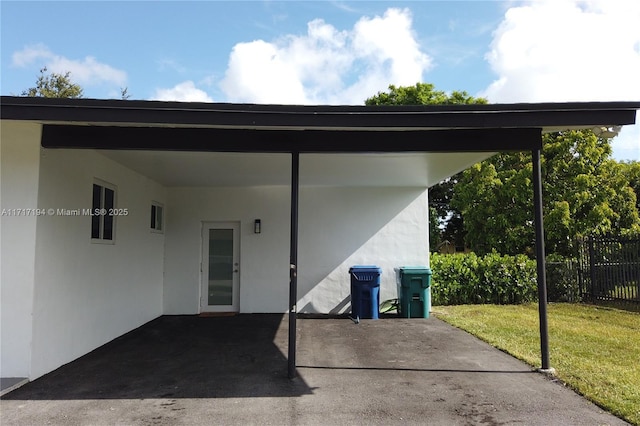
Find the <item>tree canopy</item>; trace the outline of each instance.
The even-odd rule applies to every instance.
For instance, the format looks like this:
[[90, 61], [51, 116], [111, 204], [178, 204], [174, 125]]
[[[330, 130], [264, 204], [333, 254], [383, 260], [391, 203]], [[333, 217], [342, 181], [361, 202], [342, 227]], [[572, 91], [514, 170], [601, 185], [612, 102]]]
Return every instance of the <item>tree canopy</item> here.
[[83, 90], [81, 86], [72, 82], [70, 72], [66, 72], [65, 74], [60, 74], [53, 72], [47, 74], [47, 68], [45, 67], [40, 70], [40, 74], [36, 82], [36, 85], [22, 92], [22, 96], [54, 98], [83, 98]]
[[[610, 140], [596, 135], [590, 130], [551, 133], [543, 135], [542, 170], [545, 236], [547, 252], [563, 256], [572, 256], [576, 237], [597, 234], [626, 234], [640, 232], [639, 208], [640, 174], [640, 162], [619, 163], [612, 159]], [[430, 218], [431, 249], [435, 250], [443, 238], [458, 246], [465, 245], [479, 254], [496, 251], [502, 254], [524, 254], [533, 255], [535, 242], [533, 216], [532, 166], [531, 152], [517, 153], [500, 153], [436, 185], [429, 189], [430, 213], [438, 216], [437, 222]], [[365, 101], [365, 105], [383, 105], [486, 104], [486, 99], [473, 97], [463, 91], [455, 91], [450, 94], [435, 89], [433, 84], [418, 83], [414, 86], [402, 87], [390, 85], [388, 92], [381, 92]]]
[[636, 206], [640, 213], [640, 162], [638, 161], [621, 162], [622, 173], [627, 177], [630, 186], [634, 192], [636, 197]]
[[409, 86], [401, 87], [393, 85], [389, 85], [388, 92], [379, 92], [375, 95], [365, 100], [365, 105], [443, 105], [466, 104], [488, 104], [487, 100], [483, 98], [476, 98], [470, 95], [465, 91], [453, 91], [450, 95], [443, 91], [435, 90], [434, 84], [424, 83], [416, 83], [416, 86]]
[[[611, 146], [608, 139], [599, 137], [589, 130], [551, 133], [543, 136], [542, 169], [545, 244], [547, 252], [567, 257], [574, 255], [574, 243], [577, 236], [636, 233], [640, 228], [636, 198], [621, 164], [610, 158]], [[504, 254], [532, 254], [534, 245], [532, 186], [532, 163], [530, 153], [501, 153], [464, 171], [455, 189], [452, 205], [463, 213], [467, 245], [478, 254], [494, 251]]]

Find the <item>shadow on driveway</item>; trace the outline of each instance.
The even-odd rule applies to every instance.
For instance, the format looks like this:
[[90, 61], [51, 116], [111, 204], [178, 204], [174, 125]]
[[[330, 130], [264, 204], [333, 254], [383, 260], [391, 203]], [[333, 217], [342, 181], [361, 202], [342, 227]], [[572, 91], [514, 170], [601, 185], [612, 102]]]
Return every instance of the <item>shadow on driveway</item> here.
[[259, 315], [240, 315], [231, 317], [164, 316], [118, 338], [82, 357], [6, 395], [2, 399], [51, 400], [182, 398], [278, 397], [298, 396], [312, 392], [303, 381], [289, 381], [287, 375], [286, 346], [279, 348], [278, 344], [286, 344], [286, 321], [280, 313]]

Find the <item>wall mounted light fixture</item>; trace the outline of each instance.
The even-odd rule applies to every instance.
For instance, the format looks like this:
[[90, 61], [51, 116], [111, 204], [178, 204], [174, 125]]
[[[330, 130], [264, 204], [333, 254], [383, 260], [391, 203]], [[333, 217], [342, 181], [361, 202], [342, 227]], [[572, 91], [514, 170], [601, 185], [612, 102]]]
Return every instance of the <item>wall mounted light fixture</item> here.
[[260, 219], [256, 219], [254, 222], [254, 233], [256, 234], [260, 234], [261, 232], [261, 221]]

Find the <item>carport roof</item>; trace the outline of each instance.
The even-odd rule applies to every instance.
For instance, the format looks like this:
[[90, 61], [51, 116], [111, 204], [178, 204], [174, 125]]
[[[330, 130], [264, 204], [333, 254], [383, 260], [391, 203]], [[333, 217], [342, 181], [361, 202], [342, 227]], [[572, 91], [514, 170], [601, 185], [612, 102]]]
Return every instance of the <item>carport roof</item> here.
[[273, 105], [112, 100], [35, 98], [3, 96], [1, 100], [1, 119], [38, 121], [44, 124], [42, 142], [44, 147], [246, 152], [486, 152], [540, 149], [540, 133], [565, 129], [596, 128], [633, 124], [640, 102], [608, 102], [411, 106], [329, 106]]
[[504, 104], [416, 106], [323, 106], [269, 105], [78, 99], [52, 99], [2, 96], [0, 116], [3, 120], [29, 120], [43, 123], [41, 145], [50, 148], [89, 148], [119, 150], [189, 151], [291, 153], [291, 203], [288, 376], [295, 377], [297, 293], [299, 164], [301, 153], [398, 152], [467, 152], [528, 151], [532, 153], [539, 305], [542, 369], [549, 369], [549, 353], [546, 306], [546, 288], [540, 155], [542, 146], [541, 133], [567, 129], [607, 128], [635, 123], [639, 102]]

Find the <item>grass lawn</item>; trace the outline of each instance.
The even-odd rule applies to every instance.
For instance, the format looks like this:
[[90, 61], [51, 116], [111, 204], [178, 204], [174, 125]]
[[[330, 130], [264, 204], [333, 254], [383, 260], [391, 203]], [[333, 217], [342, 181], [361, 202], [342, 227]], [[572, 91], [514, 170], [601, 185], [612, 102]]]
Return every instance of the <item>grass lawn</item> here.
[[[589, 305], [557, 303], [548, 305], [548, 315], [550, 358], [551, 366], [556, 369], [557, 377], [578, 392], [614, 414], [636, 425], [640, 425], [640, 313]], [[432, 311], [437, 317], [474, 335], [500, 349], [536, 367], [540, 367], [540, 349], [538, 311], [537, 304], [521, 305], [481, 305], [435, 306]]]

